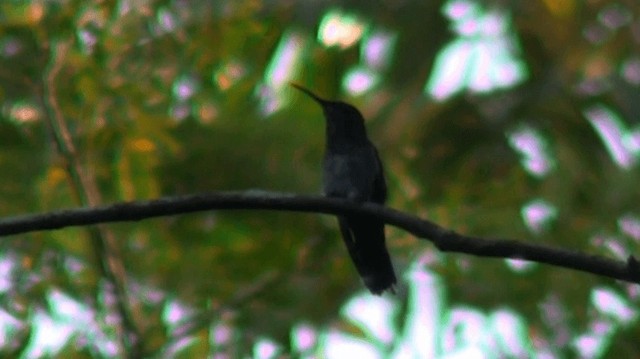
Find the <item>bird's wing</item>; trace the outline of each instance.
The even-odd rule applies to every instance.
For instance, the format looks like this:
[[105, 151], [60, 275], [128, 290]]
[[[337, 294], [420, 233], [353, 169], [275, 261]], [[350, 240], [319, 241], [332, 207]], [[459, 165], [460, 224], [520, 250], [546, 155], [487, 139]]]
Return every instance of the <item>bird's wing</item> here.
[[349, 226], [348, 219], [342, 216], [339, 216], [338, 219], [340, 231], [341, 233], [349, 254], [351, 258], [359, 272], [362, 267], [362, 261], [358, 252], [358, 248]]
[[377, 165], [373, 186], [373, 190], [371, 194], [371, 201], [380, 204], [384, 204], [387, 198], [387, 188], [384, 173], [384, 169], [378, 153], [376, 149], [372, 146], [375, 159]]

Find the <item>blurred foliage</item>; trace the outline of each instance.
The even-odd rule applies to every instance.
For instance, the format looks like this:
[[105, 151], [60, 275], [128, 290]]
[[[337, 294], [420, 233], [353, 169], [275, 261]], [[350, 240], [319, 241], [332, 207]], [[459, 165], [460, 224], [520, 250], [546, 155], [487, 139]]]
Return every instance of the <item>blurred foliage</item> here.
[[[443, 11], [448, 1], [344, 1], [338, 9], [329, 2], [152, 0], [30, 1], [0, 3], [0, 194], [0, 216], [50, 211], [80, 205], [68, 155], [59, 151], [54, 124], [57, 117], [69, 128], [80, 165], [92, 174], [104, 203], [206, 191], [259, 189], [318, 194], [324, 130], [320, 109], [269, 76], [269, 66], [285, 34], [296, 34], [302, 47], [299, 68], [288, 71], [287, 79], [302, 83], [329, 98], [339, 98], [358, 106], [368, 120], [368, 129], [385, 162], [390, 190], [390, 206], [414, 213], [461, 232], [481, 236], [515, 238], [621, 258], [638, 251], [639, 234], [624, 230], [623, 219], [639, 221], [637, 147], [630, 146], [640, 138], [640, 7], [635, 0], [559, 1], [474, 1], [475, 6], [507, 13], [527, 75], [522, 82], [491, 91], [463, 90], [437, 102], [423, 91], [442, 48], [457, 37]], [[331, 217], [259, 211], [205, 213], [110, 226], [119, 241], [130, 287], [132, 311], [141, 328], [147, 354], [171, 356], [170, 343], [179, 339], [165, 313], [171, 302], [209, 315], [194, 322], [193, 343], [181, 355], [200, 358], [216, 350], [233, 356], [250, 353], [250, 345], [263, 336], [287, 345], [291, 328], [302, 321], [321, 326], [345, 325], [338, 314], [344, 300], [362, 287], [347, 257]], [[575, 357], [573, 341], [602, 318], [590, 301], [593, 288], [610, 287], [636, 309], [640, 293], [636, 286], [563, 269], [534, 264], [520, 271], [500, 260], [439, 253], [401, 231], [388, 228], [389, 245], [399, 272], [421, 257], [446, 288], [448, 302], [490, 310], [511, 307], [527, 320], [527, 335], [538, 351]], [[51, 291], [60, 291], [91, 309], [95, 321], [112, 340], [118, 335], [108, 314], [113, 310], [86, 228], [77, 228], [3, 238], [1, 253], [7, 265], [0, 308], [18, 321], [0, 342], [2, 355], [21, 353], [32, 343], [36, 313], [55, 313], [49, 304]], [[323, 16], [333, 8], [354, 14], [371, 29], [388, 31], [396, 39], [387, 67], [378, 71], [380, 81], [361, 94], [346, 91], [345, 76], [362, 61], [363, 49], [357, 45], [326, 47], [316, 34]], [[633, 161], [627, 166], [618, 165], [586, 114], [595, 106], [605, 106], [622, 120]], [[522, 164], [522, 155], [509, 143], [509, 134], [522, 128], [534, 129], [545, 144], [553, 165], [545, 175], [535, 175]], [[636, 321], [613, 332], [601, 356], [639, 357], [638, 328]], [[94, 334], [78, 335], [57, 352], [64, 357], [109, 357], [121, 349], [105, 349]], [[523, 217], [523, 207], [540, 198], [553, 206], [558, 214], [540, 230], [530, 229]], [[227, 344], [209, 348], [216, 322], [235, 329]], [[264, 104], [274, 97], [281, 101], [275, 111], [265, 111]], [[407, 292], [401, 289], [396, 301], [406, 302]]]

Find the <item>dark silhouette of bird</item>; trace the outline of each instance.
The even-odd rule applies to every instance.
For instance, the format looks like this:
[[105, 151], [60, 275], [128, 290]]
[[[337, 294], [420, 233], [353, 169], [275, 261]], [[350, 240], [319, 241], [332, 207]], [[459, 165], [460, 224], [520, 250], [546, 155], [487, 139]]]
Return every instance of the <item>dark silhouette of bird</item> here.
[[[323, 163], [323, 189], [325, 196], [347, 199], [358, 202], [370, 202], [385, 204], [387, 191], [382, 165], [377, 150], [367, 137], [363, 116], [355, 107], [343, 102], [325, 100], [302, 86], [292, 83], [290, 84], [312, 98], [322, 107], [326, 123], [326, 146]], [[368, 216], [350, 215], [346, 216], [338, 216], [340, 230], [349, 254], [366, 287], [374, 294], [380, 294], [386, 290], [393, 292], [396, 279], [393, 267], [385, 243], [384, 222]]]

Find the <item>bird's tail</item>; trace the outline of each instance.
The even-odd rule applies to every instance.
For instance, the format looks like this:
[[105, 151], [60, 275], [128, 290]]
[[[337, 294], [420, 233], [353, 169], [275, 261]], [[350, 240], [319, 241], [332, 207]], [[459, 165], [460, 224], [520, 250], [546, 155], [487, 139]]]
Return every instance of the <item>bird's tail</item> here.
[[343, 239], [358, 272], [367, 288], [374, 294], [378, 295], [388, 289], [393, 292], [396, 279], [390, 257], [385, 244], [384, 223], [369, 217], [350, 216], [348, 217], [339, 217], [339, 224]]

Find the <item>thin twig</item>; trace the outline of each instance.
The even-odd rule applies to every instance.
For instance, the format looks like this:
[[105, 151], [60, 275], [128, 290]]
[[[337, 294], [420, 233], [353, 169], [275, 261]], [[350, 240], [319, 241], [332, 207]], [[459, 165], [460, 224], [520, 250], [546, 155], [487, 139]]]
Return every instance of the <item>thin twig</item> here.
[[[40, 105], [45, 109], [45, 122], [52, 137], [58, 151], [65, 161], [66, 167], [74, 193], [81, 204], [91, 206], [98, 206], [102, 200], [92, 172], [83, 165], [73, 141], [73, 137], [68, 127], [64, 116], [58, 102], [55, 84], [64, 63], [64, 57], [70, 49], [71, 42], [60, 41], [53, 44], [51, 51], [53, 55], [44, 77], [44, 85], [38, 89]], [[138, 357], [143, 351], [140, 332], [133, 317], [128, 296], [126, 290], [126, 274], [118, 248], [118, 243], [112, 231], [103, 225], [89, 229], [93, 245], [102, 273], [107, 280], [112, 283], [116, 299], [116, 306], [121, 318], [124, 333], [120, 333], [124, 354], [129, 357]]]

